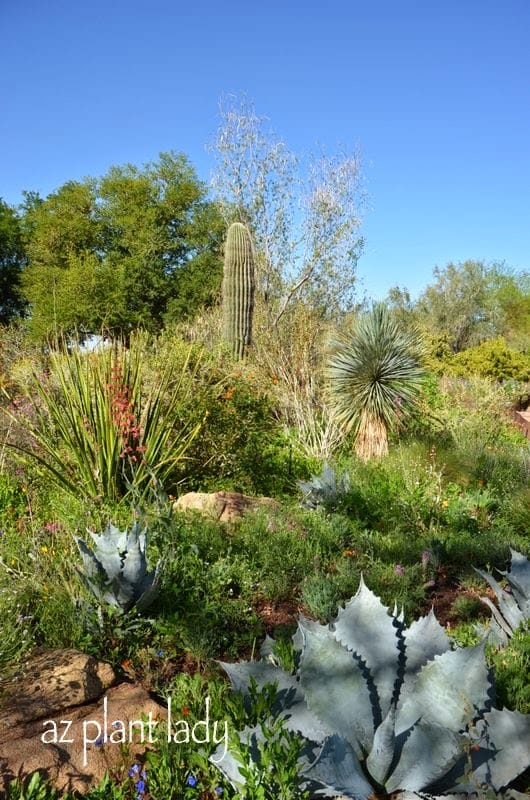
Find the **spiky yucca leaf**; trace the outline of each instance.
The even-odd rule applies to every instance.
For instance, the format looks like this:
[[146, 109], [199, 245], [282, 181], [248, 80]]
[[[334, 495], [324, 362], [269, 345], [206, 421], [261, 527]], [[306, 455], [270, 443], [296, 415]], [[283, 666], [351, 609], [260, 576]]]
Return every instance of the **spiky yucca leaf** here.
[[330, 395], [338, 421], [355, 432], [357, 454], [365, 460], [385, 454], [388, 449], [388, 432], [397, 427], [404, 414], [409, 411], [419, 392], [424, 373], [421, 364], [420, 338], [417, 331], [402, 329], [384, 304], [376, 304], [370, 312], [360, 317], [350, 335], [341, 337], [332, 343], [327, 369]]
[[35, 459], [59, 485], [76, 497], [91, 500], [115, 502], [132, 494], [136, 499], [150, 493], [154, 478], [162, 485], [185, 458], [187, 450], [200, 429], [200, 424], [193, 425], [182, 420], [181, 395], [193, 392], [193, 371], [190, 367], [191, 348], [183, 362], [169, 359], [154, 382], [148, 383], [145, 367], [147, 339], [139, 334], [132, 337], [128, 346], [121, 342], [89, 353], [64, 348], [50, 352], [50, 376], [46, 379], [34, 374], [29, 395], [34, 413], [16, 415], [6, 411], [16, 425], [24, 425], [34, 441], [35, 447], [24, 447], [8, 442], [25, 459]]

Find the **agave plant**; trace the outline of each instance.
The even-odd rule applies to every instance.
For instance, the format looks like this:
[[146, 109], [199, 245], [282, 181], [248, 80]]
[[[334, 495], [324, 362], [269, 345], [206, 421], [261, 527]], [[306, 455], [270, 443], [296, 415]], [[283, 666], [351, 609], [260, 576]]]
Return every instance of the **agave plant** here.
[[530, 618], [530, 560], [520, 553], [511, 548], [511, 566], [509, 571], [500, 571], [505, 576], [511, 592], [504, 590], [490, 574], [479, 569], [475, 569], [488, 583], [494, 591], [498, 603], [497, 607], [487, 596], [480, 599], [492, 610], [492, 617], [489, 631], [490, 639], [499, 645], [505, 645], [518, 627]]
[[327, 462], [323, 466], [320, 476], [313, 475], [309, 481], [298, 481], [298, 485], [303, 494], [302, 505], [308, 508], [315, 509], [321, 507], [327, 510], [332, 510], [336, 508], [344, 496], [350, 488], [350, 481], [348, 473], [345, 470], [338, 479], [335, 471]]
[[424, 373], [420, 363], [419, 335], [416, 331], [402, 329], [384, 304], [376, 304], [370, 312], [359, 319], [350, 335], [334, 341], [326, 370], [331, 398], [338, 421], [354, 431], [356, 453], [364, 460], [383, 455], [388, 451], [388, 431], [395, 428], [412, 406], [419, 392]]
[[[298, 763], [309, 788], [321, 796], [341, 795], [358, 800], [383, 793], [406, 792], [442, 795], [452, 791], [468, 794], [477, 792], [478, 787], [500, 791], [530, 765], [530, 716], [492, 708], [492, 679], [484, 658], [484, 642], [474, 647], [451, 650], [448, 638], [432, 612], [406, 627], [396, 608], [392, 614], [361, 580], [359, 590], [329, 627], [302, 619], [294, 643], [300, 649], [297, 674], [288, 674], [267, 658], [257, 661], [223, 665], [235, 690], [250, 699], [258, 688], [276, 685], [275, 711], [288, 729], [307, 739], [306, 757]], [[237, 760], [229, 753], [218, 765], [237, 790], [245, 783]], [[248, 728], [239, 734], [240, 740], [251, 743], [260, 737], [260, 728]]]
[[121, 531], [109, 522], [103, 533], [99, 535], [89, 531], [96, 546], [94, 551], [90, 550], [85, 542], [80, 537], [76, 539], [83, 563], [84, 571], [76, 568], [83, 581], [92, 592], [100, 604], [106, 603], [124, 612], [129, 611], [133, 606], [139, 611], [145, 610], [154, 600], [158, 593], [160, 561], [154, 571], [148, 572], [146, 556], [146, 529], [141, 530], [139, 522], [135, 521], [130, 532]]

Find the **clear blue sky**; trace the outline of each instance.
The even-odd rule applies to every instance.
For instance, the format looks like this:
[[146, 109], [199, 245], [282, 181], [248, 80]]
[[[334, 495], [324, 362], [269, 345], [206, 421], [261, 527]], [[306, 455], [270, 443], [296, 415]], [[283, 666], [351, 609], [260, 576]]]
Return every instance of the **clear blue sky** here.
[[433, 266], [467, 259], [504, 260], [517, 271], [530, 268], [530, 0], [286, 0], [213, 2], [205, 0], [0, 0], [0, 197], [10, 204], [19, 204], [24, 188], [47, 194], [68, 180], [105, 174], [110, 165], [154, 161], [161, 151], [173, 149], [187, 154], [203, 180], [209, 180], [211, 157], [204, 148], [215, 132], [220, 95], [245, 92], [294, 151], [305, 151], [321, 142], [330, 153], [341, 145], [360, 148], [369, 200], [363, 228], [367, 248], [358, 268], [368, 295], [381, 298], [392, 285], [406, 286], [415, 294], [431, 280]]

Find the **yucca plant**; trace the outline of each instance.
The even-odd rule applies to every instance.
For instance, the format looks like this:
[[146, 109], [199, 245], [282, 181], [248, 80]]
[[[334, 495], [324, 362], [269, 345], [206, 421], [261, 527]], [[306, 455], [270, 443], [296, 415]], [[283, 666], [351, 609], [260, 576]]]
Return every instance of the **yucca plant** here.
[[129, 347], [119, 342], [90, 353], [63, 349], [51, 351], [49, 375], [44, 379], [36, 374], [27, 395], [32, 407], [28, 413], [11, 414], [13, 421], [26, 427], [35, 443], [35, 448], [12, 444], [22, 457], [36, 459], [53, 479], [74, 496], [92, 500], [116, 502], [133, 493], [136, 501], [145, 495], [154, 480], [162, 484], [183, 459], [189, 446], [200, 428], [200, 424], [187, 424], [180, 416], [182, 394], [192, 390], [192, 373], [187, 359], [182, 363], [167, 362], [157, 381], [148, 384], [145, 377], [146, 341], [132, 338]]
[[[287, 729], [304, 737], [305, 743], [298, 766], [314, 796], [340, 796], [361, 800], [403, 792], [421, 793], [430, 797], [455, 792], [475, 795], [486, 788], [498, 793], [530, 766], [530, 716], [493, 708], [493, 679], [485, 661], [484, 642], [474, 647], [452, 650], [447, 636], [432, 612], [406, 627], [401, 613], [390, 612], [362, 581], [358, 591], [329, 627], [303, 619], [294, 638], [298, 666], [296, 675], [282, 670], [266, 653], [272, 650], [268, 641], [262, 660], [223, 665], [235, 690], [250, 704], [258, 691], [275, 686], [273, 713], [283, 720]], [[237, 746], [218, 765], [242, 796], [245, 776], [238, 767]], [[259, 726], [245, 728], [238, 736], [255, 750], [261, 735]]]
[[424, 373], [421, 363], [421, 355], [418, 332], [402, 328], [384, 304], [376, 304], [371, 311], [359, 318], [350, 334], [337, 339], [332, 344], [326, 370], [331, 401], [338, 421], [354, 432], [356, 454], [364, 460], [383, 455], [388, 452], [388, 435], [390, 430], [396, 428], [413, 405], [419, 393]]

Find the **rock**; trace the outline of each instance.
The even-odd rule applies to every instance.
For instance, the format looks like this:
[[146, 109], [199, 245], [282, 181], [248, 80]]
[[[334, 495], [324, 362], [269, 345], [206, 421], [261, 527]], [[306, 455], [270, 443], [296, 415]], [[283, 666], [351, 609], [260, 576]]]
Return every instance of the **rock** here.
[[16, 695], [2, 703], [2, 715], [0, 719], [0, 741], [6, 725], [15, 725], [50, 715], [59, 708], [76, 706], [96, 700], [115, 682], [115, 675], [110, 665], [77, 651], [69, 649], [47, 651], [32, 658], [25, 666], [24, 671], [27, 678], [15, 687]]
[[213, 493], [207, 493], [191, 492], [179, 497], [173, 506], [175, 510], [184, 512], [190, 510], [196, 511], [211, 519], [226, 523], [234, 522], [242, 518], [246, 512], [262, 507], [274, 509], [278, 507], [277, 501], [263, 496], [257, 498], [234, 492], [221, 491]]
[[[165, 719], [168, 710], [154, 701], [144, 688], [130, 684], [111, 686], [115, 679], [112, 667], [74, 650], [58, 650], [40, 654], [26, 664], [25, 678], [8, 686], [0, 710], [0, 793], [16, 777], [23, 780], [37, 770], [60, 791], [87, 791], [101, 780], [108, 769], [125, 777], [131, 764], [142, 756], [147, 744], [156, 742], [157, 720]], [[147, 721], [142, 721], [142, 715], [147, 715]], [[126, 761], [123, 752], [127, 752]]]

